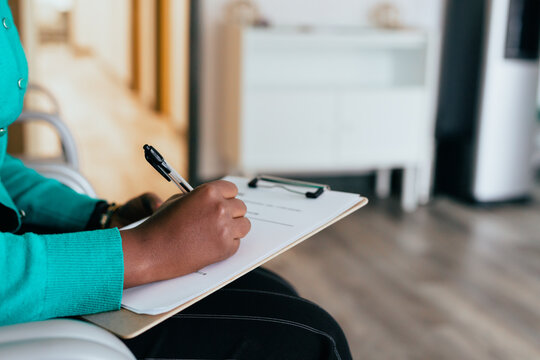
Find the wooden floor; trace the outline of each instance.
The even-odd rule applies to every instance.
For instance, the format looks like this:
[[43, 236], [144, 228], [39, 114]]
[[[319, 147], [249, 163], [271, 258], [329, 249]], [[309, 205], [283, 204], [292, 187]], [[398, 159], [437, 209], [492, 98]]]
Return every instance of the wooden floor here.
[[[540, 201], [491, 209], [470, 207], [445, 198], [437, 198], [429, 205], [412, 214], [402, 213], [396, 200], [376, 201], [271, 262], [268, 266], [290, 280], [302, 295], [320, 304], [338, 319], [347, 334], [355, 359], [540, 359]], [[540, 190], [535, 198], [540, 199]]]

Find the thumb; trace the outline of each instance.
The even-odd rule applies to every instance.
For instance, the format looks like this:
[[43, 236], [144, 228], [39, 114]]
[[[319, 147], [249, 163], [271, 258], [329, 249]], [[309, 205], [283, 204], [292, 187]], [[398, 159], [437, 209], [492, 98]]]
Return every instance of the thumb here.
[[162, 204], [163, 202], [161, 198], [155, 194], [153, 193], [148, 192], [141, 195], [140, 195], [138, 199], [145, 213], [149, 215], [153, 214]]

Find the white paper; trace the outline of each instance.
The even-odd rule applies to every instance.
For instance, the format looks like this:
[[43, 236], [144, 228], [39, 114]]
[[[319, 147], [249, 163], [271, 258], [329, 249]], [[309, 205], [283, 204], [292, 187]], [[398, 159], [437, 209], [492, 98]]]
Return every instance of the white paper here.
[[[122, 302], [123, 307], [137, 313], [154, 315], [166, 312], [212, 290], [286, 247], [305, 235], [319, 228], [363, 200], [360, 195], [326, 190], [318, 199], [309, 199], [300, 194], [292, 193], [280, 188], [250, 188], [246, 185], [250, 179], [235, 177], [226, 177], [225, 179], [235, 183], [239, 189], [239, 198], [245, 202], [248, 212], [246, 216], [250, 219], [252, 226], [248, 235], [242, 239], [237, 253], [228, 259], [211, 265], [197, 272], [174, 279], [152, 283], [124, 290]], [[306, 188], [298, 187], [299, 191], [306, 191]]]

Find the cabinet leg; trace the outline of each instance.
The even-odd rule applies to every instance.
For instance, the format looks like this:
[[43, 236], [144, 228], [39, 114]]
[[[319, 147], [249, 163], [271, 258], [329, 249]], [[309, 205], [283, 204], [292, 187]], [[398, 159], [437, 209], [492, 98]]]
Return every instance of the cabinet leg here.
[[403, 172], [402, 187], [401, 205], [403, 210], [407, 212], [411, 212], [417, 209], [418, 204], [417, 183], [416, 179], [417, 175], [417, 169], [413, 167], [409, 168], [405, 168]]
[[376, 177], [375, 190], [377, 198], [385, 198], [389, 197], [391, 188], [391, 169], [384, 169], [376, 171]]
[[428, 155], [421, 164], [417, 178], [418, 185], [417, 189], [418, 193], [418, 199], [419, 203], [424, 205], [428, 203], [431, 197], [433, 184], [434, 170], [434, 149], [435, 147], [434, 142], [430, 142]]
[[418, 196], [418, 200], [420, 204], [424, 205], [428, 203], [430, 199], [431, 195], [432, 180], [433, 172], [432, 166], [426, 166], [418, 170], [417, 182]]

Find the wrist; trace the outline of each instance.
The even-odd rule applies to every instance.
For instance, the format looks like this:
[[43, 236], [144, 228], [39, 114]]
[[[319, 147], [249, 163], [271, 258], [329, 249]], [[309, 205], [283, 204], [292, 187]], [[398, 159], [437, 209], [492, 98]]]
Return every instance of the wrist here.
[[155, 268], [152, 263], [152, 254], [150, 249], [148, 249], [148, 242], [143, 240], [146, 238], [141, 233], [141, 229], [133, 228], [135, 229], [124, 230], [120, 231], [122, 242], [122, 247], [124, 258], [124, 288], [128, 288], [148, 283], [154, 281], [153, 270]]
[[96, 204], [88, 222], [87, 223], [85, 229], [88, 230], [102, 229], [109, 228], [111, 223], [111, 220], [116, 211], [120, 206], [113, 203], [107, 203], [106, 201], [100, 200]]
[[111, 220], [113, 216], [120, 206], [115, 203], [111, 203], [106, 207], [100, 217], [99, 224], [102, 229], [109, 228], [111, 223]]
[[100, 221], [102, 215], [106, 210], [108, 206], [107, 202], [103, 200], [99, 200], [101, 201], [97, 201], [92, 212], [88, 221], [85, 228], [87, 230], [94, 230], [99, 229], [101, 228]]

